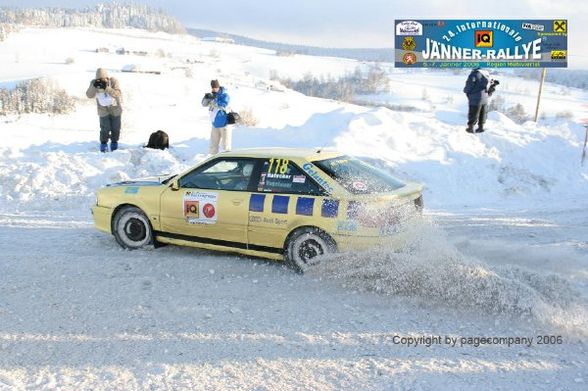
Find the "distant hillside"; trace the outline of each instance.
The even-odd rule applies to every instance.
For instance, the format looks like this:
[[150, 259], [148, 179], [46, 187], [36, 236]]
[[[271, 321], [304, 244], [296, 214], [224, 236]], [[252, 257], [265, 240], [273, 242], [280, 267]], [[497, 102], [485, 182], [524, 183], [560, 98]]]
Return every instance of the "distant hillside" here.
[[143, 5], [121, 5], [110, 3], [98, 5], [92, 8], [77, 9], [55, 8], [36, 8], [30, 9], [1, 7], [0, 12], [0, 24], [52, 27], [86, 27], [119, 28], [131, 27], [154, 31], [162, 31], [170, 33], [186, 33], [184, 26], [176, 19], [159, 10], [155, 10]]
[[[328, 48], [280, 43], [254, 39], [234, 34], [226, 33], [203, 29], [186, 28], [188, 33], [199, 38], [218, 38], [217, 42], [228, 41], [232, 40], [236, 44], [274, 50], [283, 55], [294, 54], [348, 58], [363, 61], [385, 62], [394, 63], [394, 50], [392, 41], [390, 48]], [[588, 71], [584, 70], [564, 69], [550, 69], [547, 75], [547, 81], [563, 85], [563, 86], [572, 87], [583, 89], [588, 89]], [[539, 79], [540, 69], [512, 69], [512, 73], [525, 79]], [[433, 72], [453, 72], [456, 70], [434, 69], [429, 70]]]
[[301, 54], [317, 56], [324, 56], [348, 58], [364, 61], [393, 62], [394, 60], [393, 41], [390, 48], [357, 48], [353, 49], [343, 48], [327, 48], [299, 45], [281, 43], [258, 40], [238, 35], [202, 29], [187, 28], [187, 32], [192, 35], [200, 38], [217, 37], [232, 39], [237, 44], [274, 50], [286, 54]]
[[[548, 69], [546, 76], [546, 81], [565, 86], [579, 88], [584, 90], [588, 89], [588, 70], [568, 69], [556, 69]], [[540, 80], [541, 69], [516, 69], [512, 71], [516, 75], [526, 79]]]

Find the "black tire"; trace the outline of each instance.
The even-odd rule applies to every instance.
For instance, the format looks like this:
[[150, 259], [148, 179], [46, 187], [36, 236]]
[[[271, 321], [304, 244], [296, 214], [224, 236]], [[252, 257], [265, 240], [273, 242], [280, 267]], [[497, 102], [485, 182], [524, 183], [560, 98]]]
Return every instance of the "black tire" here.
[[151, 226], [147, 217], [139, 208], [132, 206], [124, 206], [116, 214], [113, 220], [113, 234], [118, 244], [125, 249], [138, 249], [144, 247], [153, 243], [153, 234]]
[[297, 272], [302, 274], [309, 268], [318, 263], [323, 255], [336, 252], [336, 245], [333, 239], [323, 231], [314, 227], [305, 227], [295, 230], [288, 238], [285, 245], [285, 264]]

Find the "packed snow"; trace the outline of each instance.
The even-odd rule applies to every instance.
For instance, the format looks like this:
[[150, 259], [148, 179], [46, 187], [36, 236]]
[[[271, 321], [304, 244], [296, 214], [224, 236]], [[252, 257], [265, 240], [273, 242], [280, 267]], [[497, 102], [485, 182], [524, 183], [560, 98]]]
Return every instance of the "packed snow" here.
[[[390, 89], [376, 95], [358, 97], [366, 106], [309, 97], [275, 85], [269, 74], [301, 79], [309, 71], [316, 76], [339, 76], [370, 64], [347, 59], [303, 56], [278, 56], [274, 51], [141, 30], [59, 29], [22, 29], [0, 43], [0, 88], [12, 88], [20, 81], [40, 77], [51, 79], [77, 100], [77, 111], [66, 115], [31, 114], [0, 116], [0, 243], [0, 389], [151, 389], [481, 389], [585, 389], [588, 378], [587, 353], [588, 307], [588, 161], [580, 165], [585, 132], [581, 119], [588, 118], [587, 91], [547, 83], [542, 99], [540, 121], [517, 123], [501, 112], [490, 113], [485, 134], [465, 133], [467, 100], [462, 92], [468, 70], [445, 72], [398, 70], [382, 63], [390, 78]], [[122, 251], [111, 237], [94, 230], [89, 210], [97, 188], [114, 181], [182, 171], [206, 157], [210, 127], [207, 111], [199, 103], [214, 77], [227, 87], [234, 111], [251, 111], [258, 124], [234, 128], [233, 148], [265, 146], [330, 147], [362, 157], [402, 178], [425, 184], [425, 221], [410, 228], [413, 240], [403, 249], [375, 249], [364, 253], [336, 254], [301, 277], [273, 262], [172, 246], [141, 251]], [[98, 123], [95, 102], [84, 95], [97, 67], [104, 67], [120, 81], [124, 102], [121, 150], [104, 154], [98, 153]], [[519, 102], [532, 115], [539, 82], [521, 79], [506, 71], [494, 72], [501, 83], [497, 92], [507, 108]], [[163, 129], [170, 135], [171, 149], [163, 151], [142, 148], [152, 131]], [[456, 341], [455, 345], [436, 342], [433, 336]], [[122, 72], [124, 68], [162, 73]], [[497, 338], [484, 344], [474, 337]], [[130, 54], [115, 54], [122, 47]]]

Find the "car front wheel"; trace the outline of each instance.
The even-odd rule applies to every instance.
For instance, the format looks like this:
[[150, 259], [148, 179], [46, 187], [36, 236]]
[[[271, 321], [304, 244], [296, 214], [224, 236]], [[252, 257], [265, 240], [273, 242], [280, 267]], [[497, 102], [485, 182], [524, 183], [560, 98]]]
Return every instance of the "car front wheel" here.
[[117, 242], [125, 249], [137, 249], [152, 243], [153, 237], [151, 226], [147, 217], [139, 208], [131, 206], [125, 206], [116, 213], [113, 223], [113, 233]]
[[324, 232], [317, 228], [309, 227], [304, 227], [293, 232], [288, 239], [286, 244], [285, 259], [287, 265], [299, 273], [304, 273], [307, 269], [320, 262], [322, 256], [336, 251], [336, 246], [334, 241]]

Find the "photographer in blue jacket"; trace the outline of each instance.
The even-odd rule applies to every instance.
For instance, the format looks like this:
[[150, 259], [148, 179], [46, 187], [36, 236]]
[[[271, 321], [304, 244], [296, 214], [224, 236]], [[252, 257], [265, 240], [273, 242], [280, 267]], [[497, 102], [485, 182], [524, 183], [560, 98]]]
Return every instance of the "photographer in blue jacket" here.
[[218, 80], [211, 80], [211, 93], [206, 93], [202, 100], [202, 106], [209, 108], [209, 113], [212, 124], [211, 134], [209, 148], [209, 154], [215, 154], [219, 152], [219, 144], [221, 144], [224, 151], [228, 151], [231, 150], [231, 130], [227, 125], [228, 121], [227, 116], [227, 109], [230, 99], [230, 97], [223, 86], [222, 88]]

